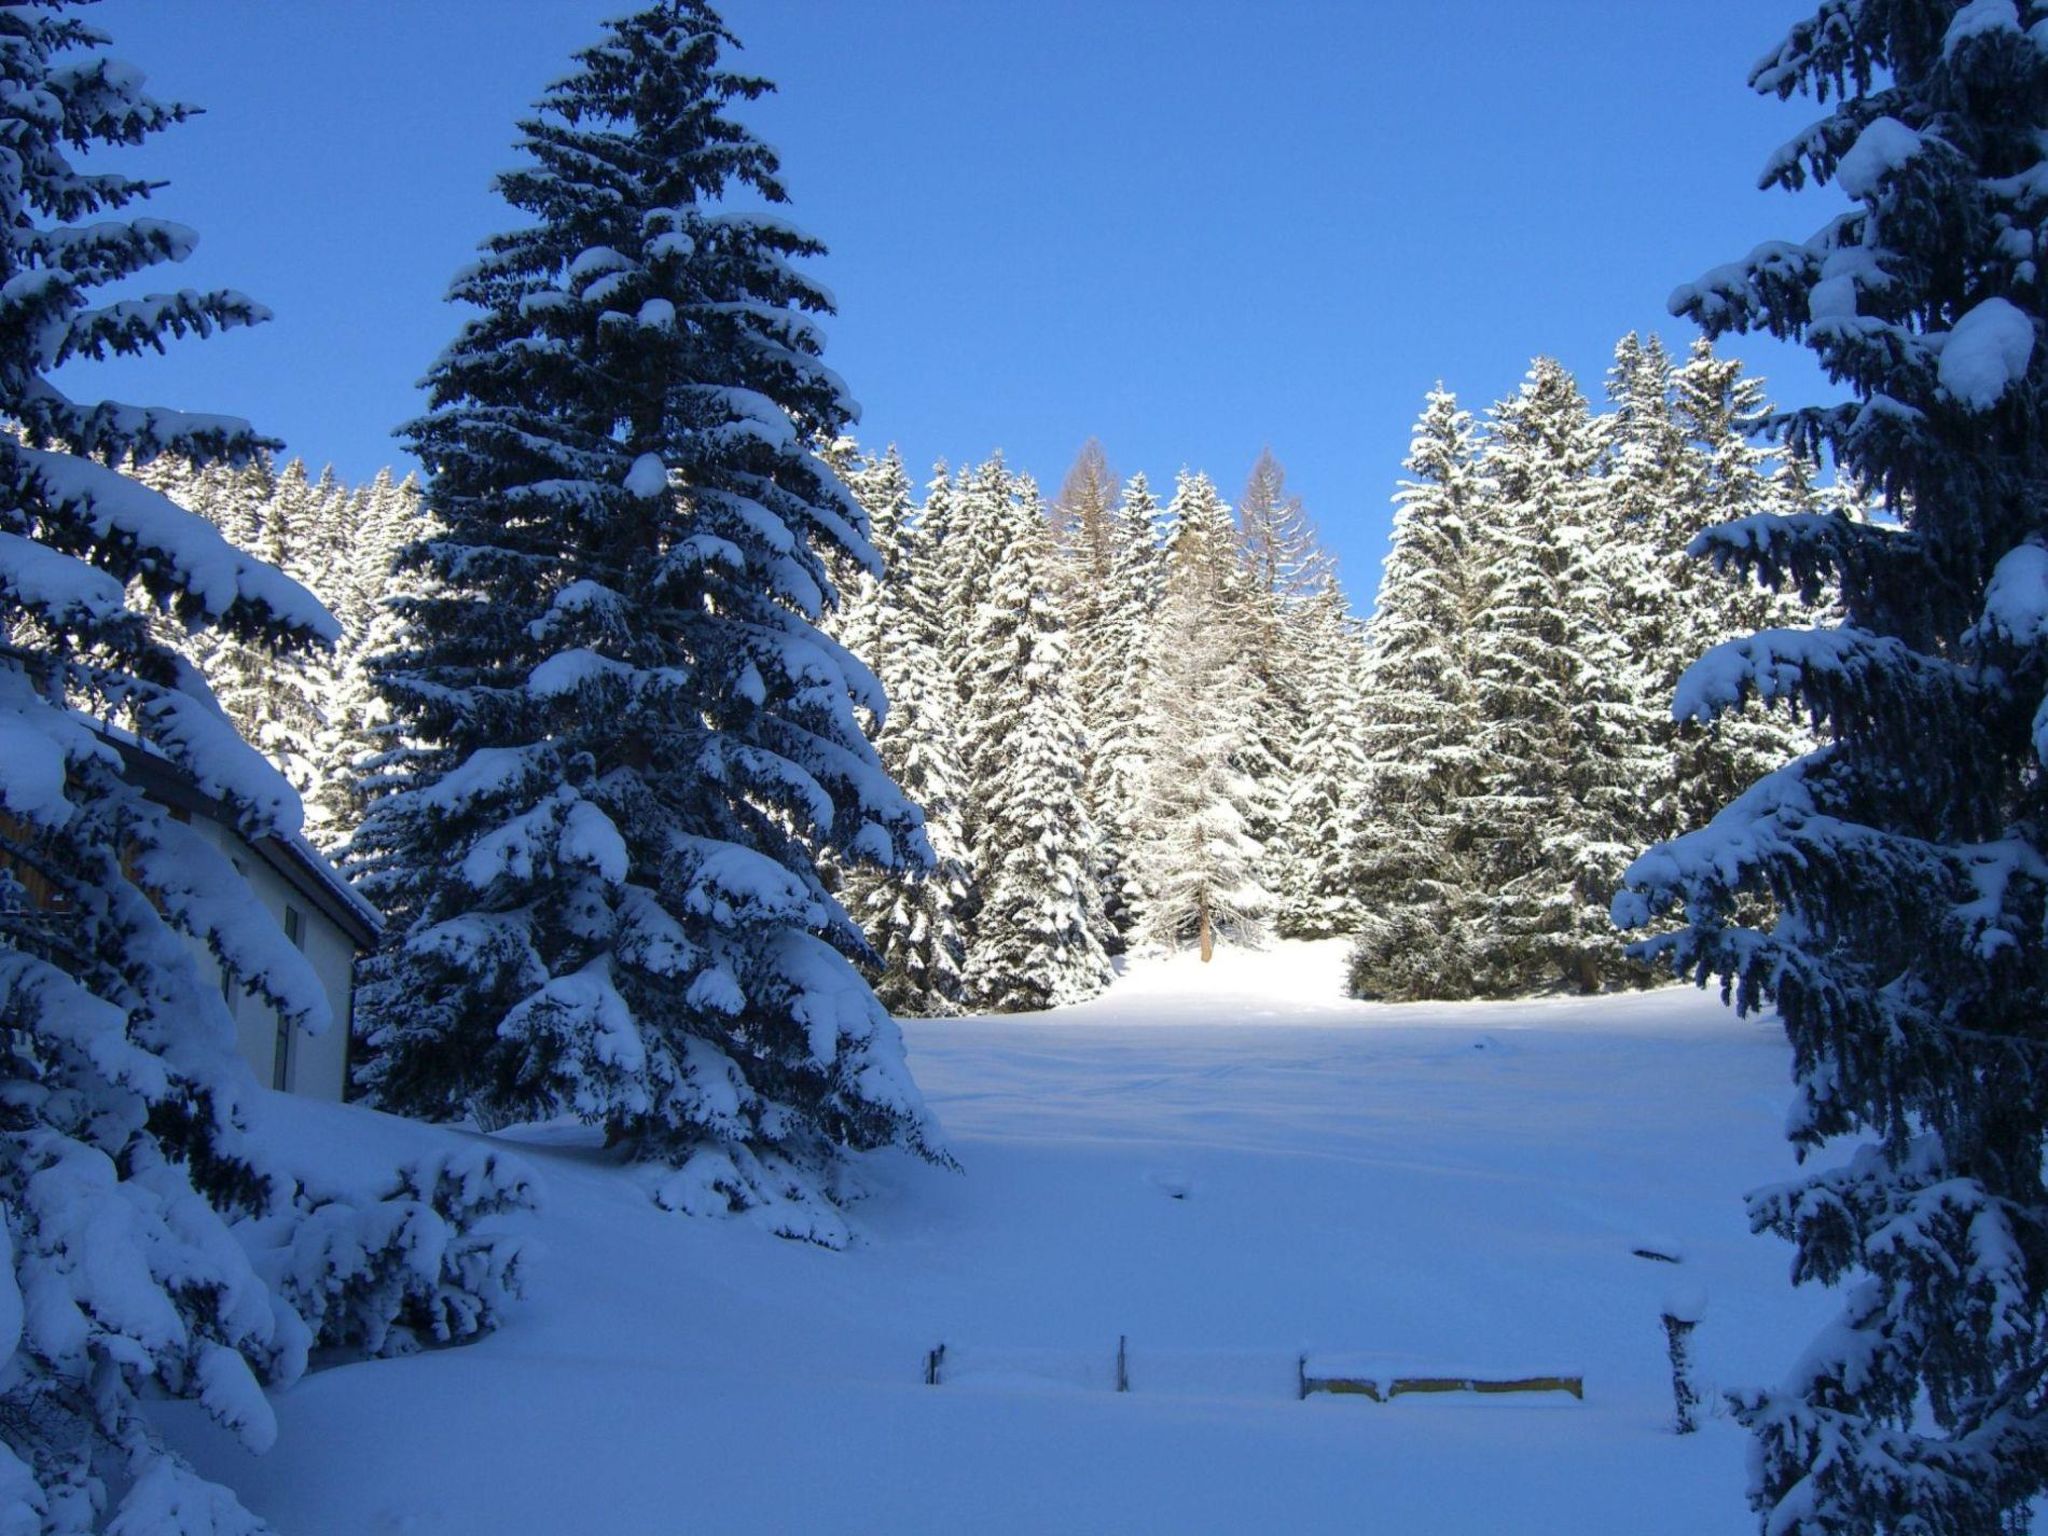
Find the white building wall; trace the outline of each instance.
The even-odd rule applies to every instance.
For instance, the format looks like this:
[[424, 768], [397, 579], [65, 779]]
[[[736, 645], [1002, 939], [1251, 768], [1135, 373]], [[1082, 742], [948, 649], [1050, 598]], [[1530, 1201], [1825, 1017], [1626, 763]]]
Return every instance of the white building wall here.
[[[306, 953], [326, 993], [334, 1018], [329, 1028], [317, 1036], [298, 1029], [280, 1031], [276, 1012], [263, 999], [239, 989], [228, 1000], [236, 1021], [239, 1048], [261, 1085], [333, 1101], [346, 1097], [355, 944], [347, 932], [320, 911], [230, 829], [202, 816], [193, 818], [192, 827], [222, 849], [248, 881], [259, 902], [280, 931], [297, 933], [300, 948]], [[219, 985], [220, 968], [202, 946], [201, 959], [206, 973]]]

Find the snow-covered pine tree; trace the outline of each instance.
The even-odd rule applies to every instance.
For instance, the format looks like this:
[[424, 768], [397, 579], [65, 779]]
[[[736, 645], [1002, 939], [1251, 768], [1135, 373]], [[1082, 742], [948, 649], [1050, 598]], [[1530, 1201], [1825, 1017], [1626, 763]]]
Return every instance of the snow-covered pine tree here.
[[[1661, 337], [1630, 332], [1617, 343], [1606, 378], [1606, 394], [1613, 409], [1606, 424], [1602, 490], [1618, 525], [1655, 543], [1667, 541], [1689, 470], [1687, 437], [1673, 409], [1673, 365]], [[1635, 610], [1660, 611], [1667, 592], [1660, 586], [1634, 595], [1625, 616], [1633, 619]]]
[[1290, 936], [1319, 938], [1356, 932], [1362, 920], [1362, 835], [1366, 809], [1367, 760], [1364, 715], [1364, 653], [1359, 626], [1351, 615], [1333, 566], [1320, 575], [1318, 589], [1291, 611], [1289, 629], [1301, 670], [1296, 689], [1303, 711], [1281, 823], [1283, 854], [1277, 865], [1284, 877], [1276, 926]]
[[1730, 579], [1686, 554], [1693, 539], [1706, 527], [1763, 511], [1804, 509], [1785, 500], [1791, 481], [1777, 474], [1777, 452], [1755, 440], [1767, 412], [1760, 381], [1744, 375], [1739, 360], [1719, 358], [1703, 338], [1677, 367], [1658, 339], [1630, 334], [1618, 344], [1607, 385], [1615, 410], [1608, 420], [1603, 495], [1619, 524], [1616, 547], [1630, 556], [1610, 563], [1616, 579], [1611, 623], [1627, 641], [1627, 686], [1652, 712], [1645, 723], [1658, 748], [1656, 776], [1645, 787], [1640, 830], [1643, 840], [1671, 836], [1702, 823], [1742, 787], [1812, 743], [1791, 717], [1755, 707], [1709, 722], [1673, 721], [1667, 708], [1680, 676], [1701, 647], [1793, 619], [1794, 602], [1739, 579]]
[[[927, 501], [928, 523], [935, 535], [931, 563], [934, 611], [952, 616], [941, 635], [941, 658], [951, 674], [962, 706], [962, 740], [975, 734], [972, 719], [981, 657], [976, 648], [973, 625], [994, 584], [997, 566], [1008, 554], [1015, 538], [1015, 515], [1022, 488], [999, 452], [977, 466], [960, 470], [943, 498]], [[1032, 512], [1043, 518], [1034, 487], [1031, 492]], [[1064, 606], [1060, 607], [1060, 623], [1065, 624]], [[974, 837], [970, 807], [969, 837]]]
[[354, 783], [355, 761], [363, 747], [359, 725], [368, 694], [359, 660], [392, 549], [372, 527], [399, 493], [386, 469], [367, 487], [350, 492], [328, 468], [315, 484], [297, 459], [275, 475], [265, 453], [243, 464], [213, 463], [203, 468], [162, 457], [146, 465], [126, 464], [123, 471], [211, 521], [229, 543], [278, 567], [313, 591], [340, 623], [341, 638], [332, 651], [281, 654], [207, 630], [192, 632], [160, 619], [160, 634], [200, 668], [244, 738], [260, 743], [303, 796], [306, 836], [325, 852], [340, 853], [360, 814]]
[[870, 517], [873, 545], [884, 563], [881, 573], [862, 572], [842, 608], [839, 638], [876, 672], [888, 700], [887, 714], [873, 733], [884, 767], [922, 811], [935, 860], [930, 867], [884, 869], [856, 866], [846, 871], [840, 898], [878, 956], [875, 994], [893, 1013], [937, 1017], [956, 1012], [962, 999], [965, 944], [963, 917], [973, 886], [961, 818], [963, 779], [953, 734], [958, 712], [951, 683], [933, 643], [937, 628], [918, 577], [928, 554], [912, 514], [908, 479], [901, 457], [892, 446], [879, 461], [857, 461], [846, 483]]
[[1088, 747], [1085, 796], [1098, 832], [1094, 868], [1103, 908], [1106, 946], [1112, 954], [1123, 952], [1137, 921], [1136, 903], [1126, 873], [1134, 819], [1142, 794], [1145, 755], [1141, 719], [1151, 616], [1160, 594], [1162, 561], [1157, 525], [1158, 509], [1145, 476], [1139, 472], [1126, 484], [1115, 508], [1111, 528], [1112, 552], [1109, 571], [1090, 634], [1076, 639], [1082, 650], [1076, 669]]
[[1263, 448], [1250, 474], [1237, 511], [1245, 567], [1253, 589], [1290, 600], [1305, 600], [1322, 591], [1332, 565], [1300, 498], [1287, 491], [1285, 469], [1268, 446]]
[[414, 603], [436, 594], [431, 573], [404, 556], [413, 546], [431, 539], [435, 532], [417, 475], [409, 473], [382, 502], [370, 506], [364, 531], [366, 572], [381, 572], [381, 588], [330, 713], [341, 734], [335, 757], [347, 752], [348, 771], [324, 782], [314, 798], [324, 829], [341, 829], [347, 836], [332, 851], [358, 885], [391, 892], [404, 888], [389, 852], [356, 841], [356, 833], [374, 803], [386, 793], [402, 789], [430, 748], [410, 733], [376, 683], [387, 658], [413, 653], [418, 639], [411, 618]]
[[[333, 652], [279, 654], [274, 648], [225, 638], [196, 655], [230, 720], [244, 739], [259, 747], [302, 797], [319, 781], [318, 741], [323, 727], [322, 694]], [[233, 543], [317, 593], [308, 578], [315, 563], [305, 549], [310, 491], [302, 462], [295, 460], [270, 480], [269, 493], [257, 504], [259, 467], [249, 466], [250, 481], [232, 501], [207, 494], [213, 478], [203, 476], [196, 487], [197, 507], [212, 514]]]
[[968, 628], [963, 748], [973, 815], [970, 833], [980, 897], [968, 950], [967, 983], [974, 1003], [998, 1012], [1041, 1009], [1087, 998], [1108, 984], [1110, 969], [1100, 933], [1104, 927], [1092, 859], [1096, 838], [1084, 801], [1084, 742], [1081, 721], [1070, 692], [1066, 629], [1057, 563], [1045, 514], [1032, 481], [983, 466], [955, 510], [967, 509], [974, 570], [986, 571], [986, 587]]
[[929, 622], [926, 638], [951, 690], [954, 738], [958, 742], [965, 727], [959, 715], [958, 682], [965, 670], [966, 630], [971, 613], [960, 613], [954, 606], [954, 576], [962, 560], [966, 539], [966, 528], [960, 503], [967, 471], [955, 475], [943, 459], [935, 464], [924, 488], [924, 499], [915, 511], [917, 557], [906, 572], [915, 590], [914, 606]]
[[310, 482], [301, 473], [280, 475], [271, 509], [283, 550], [281, 567], [312, 590], [343, 624], [343, 641], [332, 650], [315, 653], [270, 680], [263, 738], [278, 744], [272, 752], [306, 802], [308, 835], [323, 848], [340, 848], [360, 810], [339, 803], [329, 786], [351, 786], [349, 727], [333, 713], [346, 690], [367, 616], [360, 603], [358, 517], [367, 510], [365, 500], [345, 486], [330, 463]]
[[1271, 786], [1255, 777], [1251, 765], [1263, 761], [1256, 733], [1260, 686], [1251, 661], [1264, 598], [1246, 578], [1229, 509], [1206, 476], [1182, 472], [1167, 514], [1161, 594], [1150, 618], [1140, 725], [1146, 760], [1128, 858], [1144, 938], [1172, 946], [1193, 941], [1206, 962], [1218, 937], [1248, 944], [1261, 939], [1274, 902], [1257, 879], [1265, 851], [1251, 830], [1261, 821], [1276, 819]]
[[266, 452], [239, 466], [216, 461], [202, 473], [204, 505], [194, 508], [213, 521], [232, 545], [246, 551], [260, 551], [269, 505], [278, 492], [270, 454]]
[[1351, 961], [1350, 986], [1359, 996], [1396, 999], [1469, 997], [1487, 989], [1480, 952], [1490, 917], [1490, 890], [1485, 883], [1485, 709], [1481, 691], [1484, 617], [1492, 600], [1498, 524], [1473, 419], [1441, 385], [1430, 393], [1416, 425], [1396, 502], [1392, 541], [1368, 628], [1364, 715], [1367, 774], [1365, 821], [1359, 834], [1361, 933]]
[[1090, 627], [1098, 595], [1108, 589], [1117, 543], [1115, 521], [1118, 488], [1100, 441], [1091, 437], [1081, 448], [1050, 509], [1056, 551], [1062, 560], [1068, 588], [1067, 603], [1071, 626], [1077, 636]]
[[498, 190], [531, 223], [491, 239], [451, 294], [480, 310], [429, 373], [430, 411], [406, 430], [425, 467], [435, 534], [407, 554], [441, 589], [401, 604], [417, 639], [378, 662], [378, 683], [403, 728], [424, 746], [358, 833], [402, 922], [364, 993], [371, 1056], [362, 1081], [379, 1103], [411, 1114], [493, 1118], [574, 1111], [626, 1156], [674, 1163], [656, 1198], [689, 1212], [761, 1207], [780, 1232], [838, 1243], [844, 1150], [897, 1142], [939, 1157], [894, 1024], [854, 967], [869, 950], [817, 877], [815, 849], [842, 863], [916, 864], [932, 857], [919, 819], [858, 727], [853, 702], [883, 708], [873, 675], [815, 628], [833, 598], [825, 555], [873, 564], [864, 515], [810, 445], [835, 439], [853, 407], [818, 357], [827, 296], [792, 264], [823, 249], [779, 218], [724, 205], [726, 193], [783, 204], [777, 157], [729, 113], [771, 87], [719, 64], [731, 34], [698, 0], [668, 0], [612, 22], [521, 126], [525, 165], [499, 177]]
[[[258, 452], [240, 465], [220, 460], [201, 468], [184, 459], [166, 454], [142, 464], [132, 459], [120, 466], [123, 473], [210, 521], [234, 548], [251, 553], [259, 548], [265, 510], [275, 488], [268, 452]], [[229, 635], [211, 628], [190, 629], [165, 614], [153, 617], [158, 639], [178, 650], [198, 667], [218, 697], [225, 677], [243, 655], [243, 648]]]
[[1665, 838], [1704, 824], [1742, 789], [1816, 744], [1791, 707], [1772, 709], [1760, 701], [1725, 711], [1713, 720], [1672, 720], [1668, 707], [1687, 665], [1702, 648], [1764, 629], [1798, 625], [1804, 617], [1796, 593], [1774, 591], [1733, 571], [1719, 571], [1688, 553], [1694, 540], [1709, 528], [1765, 512], [1799, 514], [1819, 510], [1821, 494], [1796, 458], [1758, 440], [1771, 414], [1761, 380], [1744, 373], [1739, 359], [1718, 357], [1707, 338], [1699, 338], [1671, 374], [1672, 418], [1686, 440], [1682, 480], [1665, 506], [1665, 518], [1654, 543], [1664, 619], [1644, 635], [1639, 654], [1655, 666], [1644, 682], [1649, 699], [1664, 711], [1659, 730], [1670, 738], [1668, 773], [1651, 805], [1650, 835]]
[[[276, 484], [268, 451], [258, 451], [241, 464], [215, 460], [202, 465], [166, 454], [145, 462], [132, 458], [118, 466], [123, 474], [212, 523], [233, 546], [247, 553], [257, 551], [264, 524], [264, 511]], [[221, 637], [208, 632], [202, 638], [216, 644]]]
[[[230, 418], [72, 399], [49, 378], [66, 361], [152, 351], [172, 339], [261, 321], [266, 312], [239, 293], [190, 291], [108, 302], [95, 292], [192, 251], [193, 231], [135, 211], [156, 185], [71, 164], [73, 150], [140, 143], [190, 113], [146, 96], [139, 72], [98, 52], [107, 39], [57, 4], [0, 9], [0, 415], [19, 431], [0, 434], [0, 1207], [0, 1527], [52, 1536], [101, 1531], [169, 1536], [252, 1536], [266, 1528], [165, 1445], [154, 1414], [163, 1398], [193, 1399], [252, 1450], [270, 1445], [277, 1422], [258, 1384], [290, 1382], [316, 1345], [384, 1353], [415, 1327], [444, 1340], [488, 1326], [516, 1281], [512, 1253], [458, 1231], [480, 1206], [519, 1204], [524, 1188], [487, 1160], [452, 1194], [437, 1175], [411, 1169], [375, 1209], [318, 1197], [250, 1143], [240, 1106], [255, 1090], [218, 983], [203, 974], [195, 944], [208, 949], [229, 981], [256, 990], [290, 1023], [316, 1029], [331, 1022], [319, 981], [222, 852], [123, 776], [124, 752], [158, 755], [227, 807], [246, 836], [292, 832], [300, 811], [291, 787], [238, 738], [197, 671], [154, 629], [151, 610], [255, 644], [296, 649], [333, 639], [335, 624], [306, 590], [230, 544], [206, 521], [112, 467], [161, 459], [253, 463], [266, 444]], [[315, 1219], [319, 1241], [293, 1241]]]
[[369, 483], [346, 493], [338, 534], [332, 597], [328, 604], [349, 636], [362, 636], [367, 630], [389, 584], [389, 570], [398, 549], [407, 541], [410, 532], [403, 508], [406, 497], [390, 467], [380, 468]]
[[[1725, 781], [1700, 785], [1705, 728], [1674, 723], [1666, 707], [1678, 675], [1700, 647], [1740, 631], [1721, 623], [1702, 634], [1699, 625], [1714, 620], [1698, 575], [1715, 584], [1685, 552], [1692, 534], [1709, 521], [1694, 504], [1709, 475], [1675, 410], [1672, 360], [1660, 337], [1630, 333], [1617, 344], [1605, 384], [1610, 404], [1601, 487], [1619, 537], [1641, 553], [1641, 559], [1618, 564], [1622, 578], [1613, 594], [1612, 623], [1626, 643], [1625, 667], [1631, 689], [1657, 709], [1645, 724], [1659, 751], [1660, 771], [1644, 788], [1643, 841], [1670, 836], [1696, 822], [1685, 817], [1684, 804], [1704, 799], [1710, 809], [1726, 801]], [[1731, 595], [1741, 590], [1731, 582], [1718, 586]]]
[[1097, 746], [1105, 713], [1116, 708], [1115, 697], [1124, 690], [1127, 657], [1111, 657], [1114, 566], [1119, 548], [1116, 485], [1100, 442], [1092, 437], [1082, 447], [1049, 511], [1062, 585], [1062, 607], [1067, 618], [1070, 688], [1082, 722], [1085, 750], [1084, 777], [1086, 808], [1099, 836], [1095, 856], [1095, 882], [1104, 895], [1102, 940], [1111, 954], [1122, 952], [1122, 906], [1109, 900], [1119, 857], [1113, 834], [1117, 809], [1098, 800]]
[[[1844, 474], [1881, 489], [1889, 517], [1861, 522], [1844, 513], [1751, 516], [1702, 536], [1702, 553], [1818, 597], [1838, 583], [1840, 622], [1766, 632], [1717, 647], [1685, 675], [1677, 712], [1709, 717], [1754, 694], [1791, 698], [1815, 717], [1827, 743], [1762, 778], [1701, 829], [1643, 855], [1615, 911], [1628, 926], [1676, 905], [1684, 926], [1644, 947], [1688, 976], [1719, 977], [1740, 1011], [1774, 1006], [1791, 1040], [1797, 1096], [1789, 1130], [1803, 1157], [1836, 1153], [1791, 1183], [1751, 1196], [1751, 1221], [1795, 1244], [1794, 1279], [1841, 1286], [1843, 1309], [1776, 1389], [1748, 1396], [1740, 1413], [1756, 1437], [1751, 1498], [1765, 1529], [1793, 1536], [1923, 1532], [1984, 1536], [2023, 1530], [2048, 1478], [2048, 1224], [2041, 1019], [2048, 1014], [2048, 857], [2041, 698], [2048, 687], [2048, 369], [2038, 236], [2048, 217], [2048, 8], [2032, 0], [1831, 0], [1755, 68], [1750, 83], [1765, 94], [1835, 97], [1832, 109], [1771, 161], [1765, 180], [1790, 189], [1831, 181], [1852, 203], [1805, 243], [1774, 243], [1678, 292], [1673, 305], [1712, 335], [1760, 330], [1805, 341], [1852, 401], [1793, 412], [1785, 423], [1795, 450], [1826, 449]], [[1752, 894], [1768, 894], [1776, 920], [1751, 930], [1730, 915]]]
[[925, 496], [915, 515], [924, 557], [917, 566], [917, 575], [930, 612], [943, 612], [944, 597], [943, 572], [948, 555], [947, 546], [958, 524], [953, 505], [953, 474], [945, 461], [941, 460], [934, 465], [925, 487]]
[[1334, 570], [1300, 499], [1287, 491], [1285, 469], [1268, 447], [1263, 449], [1250, 475], [1236, 513], [1247, 600], [1247, 658], [1254, 687], [1253, 742], [1240, 760], [1261, 788], [1249, 829], [1265, 851], [1258, 883], [1280, 896], [1297, 882], [1283, 810], [1294, 792], [1295, 756], [1309, 719], [1303, 685], [1311, 663], [1307, 652], [1320, 638], [1305, 631], [1306, 606]]
[[355, 578], [354, 542], [356, 530], [353, 517], [360, 505], [331, 463], [326, 465], [308, 490], [305, 507], [290, 519], [293, 531], [293, 558], [299, 569], [291, 572], [319, 595], [332, 612], [340, 613], [346, 608]]
[[[256, 533], [255, 553], [312, 589], [305, 577], [322, 564], [315, 548], [319, 499], [304, 459], [294, 457], [275, 473], [271, 495]], [[321, 570], [323, 583], [332, 587], [329, 571]]]
[[1484, 964], [1499, 991], [1526, 992], [1561, 985], [1587, 990], [1641, 975], [1615, 941], [1606, 911], [1633, 850], [1643, 839], [1642, 801], [1657, 768], [1656, 710], [1633, 684], [1631, 656], [1615, 620], [1641, 560], [1641, 545], [1630, 542], [1598, 476], [1604, 433], [1571, 375], [1553, 359], [1538, 358], [1519, 393], [1496, 406], [1491, 416], [1487, 458], [1500, 530], [1478, 674], [1484, 713], [1484, 883], [1498, 894]]
[[[869, 518], [869, 543], [878, 563], [869, 564], [851, 559], [837, 552], [827, 552], [826, 563], [836, 600], [820, 614], [819, 632], [846, 648], [874, 671], [870, 657], [874, 654], [885, 551], [873, 504], [877, 487], [877, 463], [864, 453], [851, 432], [817, 446], [817, 455]], [[871, 740], [878, 722], [874, 712], [861, 705], [855, 710]], [[885, 504], [882, 513], [884, 520], [898, 510]]]
[[349, 861], [352, 839], [368, 804], [364, 779], [395, 745], [388, 740], [391, 714], [375, 688], [371, 659], [399, 647], [402, 621], [390, 602], [407, 576], [397, 568], [399, 551], [424, 534], [418, 480], [410, 473], [401, 481], [382, 468], [369, 485], [350, 498], [348, 566], [335, 610], [343, 625], [343, 642], [323, 679], [321, 732], [316, 741], [318, 769], [315, 786], [306, 797], [308, 835], [330, 856]]
[[[206, 496], [199, 483], [203, 472], [189, 461], [170, 455], [161, 455], [146, 461], [131, 458], [121, 466], [123, 473], [172, 500], [187, 510], [199, 510]], [[267, 455], [253, 455], [249, 462], [263, 462]]]

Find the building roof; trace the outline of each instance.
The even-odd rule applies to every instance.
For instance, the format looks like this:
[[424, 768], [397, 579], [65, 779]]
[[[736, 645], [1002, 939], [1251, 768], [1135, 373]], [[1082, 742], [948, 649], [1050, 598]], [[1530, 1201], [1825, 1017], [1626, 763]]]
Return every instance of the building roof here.
[[151, 799], [166, 807], [203, 817], [232, 832], [309, 903], [349, 936], [360, 951], [374, 948], [385, 924], [382, 916], [325, 857], [300, 834], [272, 834], [251, 840], [240, 828], [226, 804], [202, 791], [182, 769], [129, 733], [95, 720], [92, 728], [121, 754], [124, 776]]

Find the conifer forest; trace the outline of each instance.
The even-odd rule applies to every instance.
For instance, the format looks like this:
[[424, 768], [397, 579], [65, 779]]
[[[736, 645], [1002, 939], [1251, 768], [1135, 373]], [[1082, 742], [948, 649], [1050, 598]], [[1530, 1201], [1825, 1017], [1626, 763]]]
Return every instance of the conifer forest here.
[[[189, 132], [209, 103], [159, 98], [94, 0], [0, 0], [0, 1372], [0, 1536], [573, 1530], [1212, 1531], [1401, 1529], [2010, 1536], [2048, 1491], [2048, 285], [2048, 0], [1791, 0], [1748, 85], [1808, 124], [1761, 168], [1784, 239], [1693, 251], [1660, 329], [1628, 329], [1591, 370], [1538, 354], [1501, 399], [1419, 390], [1380, 566], [1340, 559], [1331, 530], [1353, 514], [1290, 483], [1284, 418], [1252, 463], [1192, 440], [1179, 471], [1139, 468], [1085, 424], [1066, 464], [1026, 464], [986, 441], [910, 458], [928, 427], [863, 411], [829, 360], [833, 261], [757, 122], [778, 65], [705, 0], [658, 0], [600, 22], [496, 140], [511, 148], [415, 396], [390, 400], [386, 467], [356, 479], [268, 433], [259, 374], [232, 400], [105, 399], [95, 368], [225, 341], [273, 316], [238, 288], [182, 285], [178, 188], [121, 157]], [[1766, 339], [1810, 360], [1827, 398], [1775, 389], [1748, 359]]]

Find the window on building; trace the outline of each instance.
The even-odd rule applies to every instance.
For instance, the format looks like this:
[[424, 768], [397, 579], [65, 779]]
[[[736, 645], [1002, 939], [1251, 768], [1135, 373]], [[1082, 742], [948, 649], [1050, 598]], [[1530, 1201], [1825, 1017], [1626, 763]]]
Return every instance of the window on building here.
[[[290, 1025], [280, 1011], [277, 1019], [276, 1036], [273, 1063], [273, 1087], [281, 1091], [289, 1089], [293, 1039]], [[305, 947], [304, 917], [296, 907], [287, 903], [284, 913], [284, 931], [287, 938], [293, 945], [303, 951]]]

